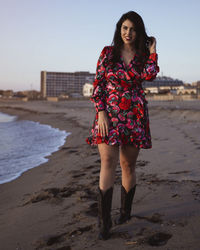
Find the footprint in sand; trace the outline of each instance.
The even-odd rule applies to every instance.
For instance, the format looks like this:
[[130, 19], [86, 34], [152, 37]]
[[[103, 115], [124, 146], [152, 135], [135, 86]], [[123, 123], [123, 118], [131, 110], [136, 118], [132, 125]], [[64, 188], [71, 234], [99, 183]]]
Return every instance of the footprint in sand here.
[[71, 250], [71, 248], [69, 244], [68, 245], [57, 248], [56, 249], [53, 245], [61, 243], [65, 241], [67, 240], [65, 239], [71, 239], [71, 237], [82, 235], [84, 233], [92, 230], [93, 229], [93, 225], [87, 225], [83, 227], [79, 227], [68, 232], [64, 232], [60, 234], [51, 235], [47, 235], [43, 236], [33, 243], [33, 244], [36, 248], [34, 249], [39, 249], [45, 247], [53, 246], [54, 247], [50, 249], [60, 250], [59, 249], [67, 250]]
[[99, 203], [95, 202], [91, 204], [90, 205], [88, 209], [88, 210], [85, 211], [85, 214], [93, 217], [97, 217], [98, 213], [98, 204]]
[[166, 244], [167, 244], [168, 240], [172, 237], [172, 234], [161, 232], [157, 232], [159, 233], [156, 233], [152, 235], [147, 238], [146, 237], [146, 241], [149, 245], [154, 246], [162, 246]]
[[92, 187], [87, 187], [89, 188], [83, 188], [85, 189], [81, 190], [81, 192], [79, 196], [79, 200], [83, 200], [83, 199], [96, 201], [97, 200], [97, 196], [96, 192], [92, 191], [91, 188]]
[[87, 169], [93, 169], [94, 167], [94, 165], [90, 165], [90, 166], [84, 168]]
[[161, 217], [165, 215], [163, 215], [158, 213], [156, 213], [151, 216], [144, 216], [134, 215], [135, 218], [139, 219], [143, 219], [153, 223], [159, 223], [159, 224], [163, 223], [163, 221]]
[[177, 174], [190, 173], [192, 171], [185, 170], [184, 171], [170, 172], [167, 174]]
[[101, 160], [99, 159], [94, 162], [96, 163], [101, 163]]
[[136, 167], [141, 166], [139, 167], [144, 167], [149, 163], [151, 162], [143, 160], [138, 160], [136, 163]]
[[98, 152], [94, 152], [90, 155], [98, 155]]
[[133, 237], [132, 236], [128, 231], [111, 231], [111, 238], [114, 239], [121, 238], [122, 239], [129, 240]]
[[[39, 249], [47, 246], [51, 246], [55, 244], [58, 244], [64, 241], [65, 241], [65, 240], [64, 236], [65, 238], [66, 233], [61, 233], [63, 234], [53, 235], [54, 234], [50, 235], [46, 235], [40, 238], [35, 242], [32, 244], [37, 248], [35, 249]], [[71, 248], [69, 245], [65, 247], [68, 247], [68, 249], [72, 249]]]
[[74, 175], [73, 174], [72, 178], [77, 178], [87, 175], [85, 173], [82, 173]]
[[80, 184], [79, 186], [72, 187], [74, 186], [68, 187], [66, 186], [62, 188], [58, 188], [54, 187], [55, 188], [50, 188], [44, 189], [31, 195], [31, 196], [28, 200], [24, 202], [22, 206], [23, 206], [27, 205], [31, 203], [35, 203], [40, 202], [46, 200], [51, 202], [56, 201], [60, 201], [64, 198], [70, 197], [72, 195], [83, 188]]
[[95, 170], [91, 172], [93, 173], [91, 174], [98, 174], [100, 170]]

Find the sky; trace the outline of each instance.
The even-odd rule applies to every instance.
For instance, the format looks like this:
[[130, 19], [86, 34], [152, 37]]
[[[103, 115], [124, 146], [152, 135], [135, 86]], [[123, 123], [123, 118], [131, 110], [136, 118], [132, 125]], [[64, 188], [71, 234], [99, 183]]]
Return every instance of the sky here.
[[200, 34], [199, 30], [200, 24], [200, 0], [170, 0], [166, 1], [156, 0], [103, 0], [99, 1], [95, 0], [0, 0], [0, 30], [1, 34], [0, 43], [0, 89], [13, 89], [14, 91], [29, 90], [33, 89], [40, 90], [40, 74], [41, 70], [63, 72], [88, 71], [95, 74], [97, 61], [101, 51], [104, 46], [111, 45], [113, 38], [116, 24], [122, 15], [127, 12], [132, 10], [138, 13], [143, 19], [148, 36], [155, 36], [157, 43], [158, 64], [160, 68], [159, 76], [167, 76], [181, 80], [186, 83], [191, 83], [200, 80], [199, 60], [200, 58]]

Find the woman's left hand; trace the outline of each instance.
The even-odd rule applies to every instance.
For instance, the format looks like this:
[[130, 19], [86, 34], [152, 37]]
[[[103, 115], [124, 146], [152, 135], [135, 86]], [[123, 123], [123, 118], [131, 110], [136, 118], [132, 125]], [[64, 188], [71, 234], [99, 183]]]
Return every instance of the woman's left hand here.
[[156, 53], [156, 38], [155, 37], [151, 37], [153, 41], [153, 43], [149, 45], [149, 48], [150, 54], [155, 53]]

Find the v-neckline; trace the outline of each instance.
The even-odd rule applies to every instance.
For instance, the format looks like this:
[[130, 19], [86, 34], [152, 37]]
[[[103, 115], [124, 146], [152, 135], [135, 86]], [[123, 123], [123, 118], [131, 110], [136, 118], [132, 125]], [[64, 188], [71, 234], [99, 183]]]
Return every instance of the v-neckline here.
[[129, 67], [132, 61], [134, 61], [137, 54], [137, 52], [136, 52], [133, 57], [130, 61], [128, 65], [126, 65], [126, 64], [122, 56], [122, 54], [120, 57], [124, 66], [127, 68]]

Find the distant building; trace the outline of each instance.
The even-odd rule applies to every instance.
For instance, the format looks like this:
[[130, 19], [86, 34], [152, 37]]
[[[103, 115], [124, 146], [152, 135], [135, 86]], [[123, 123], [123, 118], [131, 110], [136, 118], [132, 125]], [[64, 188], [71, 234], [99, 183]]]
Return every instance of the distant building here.
[[22, 97], [22, 96], [26, 97], [30, 100], [36, 100], [41, 98], [41, 95], [39, 91], [33, 90], [25, 90], [27, 91], [23, 91], [15, 92], [15, 96]]
[[95, 74], [91, 73], [87, 71], [81, 71], [72, 73], [70, 72], [55, 72], [41, 71], [41, 94], [43, 98], [50, 97], [58, 97], [63, 95], [67, 95], [72, 96], [81, 95], [82, 97], [83, 91], [83, 85], [87, 82], [91, 82], [94, 80]]
[[90, 97], [92, 95], [93, 89], [93, 84], [89, 83], [85, 83], [83, 87], [83, 96], [88, 97]]
[[191, 87], [192, 88], [181, 87], [183, 88], [176, 89], [172, 89], [171, 92], [172, 94], [181, 95], [192, 95], [197, 94], [197, 88]]
[[157, 76], [155, 80], [151, 81], [145, 81], [142, 83], [145, 88], [148, 87], [175, 87], [182, 86], [184, 85], [183, 81], [176, 79], [170, 78], [172, 77], [161, 76]]
[[159, 91], [158, 87], [147, 87], [145, 88], [144, 89], [145, 93], [148, 93], [157, 94]]
[[14, 94], [13, 90], [1, 90], [0, 94], [1, 94], [2, 97], [8, 98], [12, 98]]
[[179, 88], [184, 86], [184, 85], [183, 81], [176, 79], [171, 78], [171, 77], [162, 76], [157, 76], [155, 80], [151, 81], [144, 81], [142, 84], [144, 88], [146, 93], [165, 93], [169, 92], [173, 89], [179, 89]]
[[197, 95], [200, 100], [200, 81], [198, 81], [196, 87], [197, 85]]

